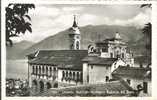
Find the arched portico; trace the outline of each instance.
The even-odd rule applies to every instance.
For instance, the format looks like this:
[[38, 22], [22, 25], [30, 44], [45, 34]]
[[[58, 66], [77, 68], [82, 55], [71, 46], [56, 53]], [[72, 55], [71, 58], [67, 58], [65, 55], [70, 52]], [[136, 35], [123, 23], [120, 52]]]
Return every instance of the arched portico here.
[[34, 93], [38, 91], [38, 84], [36, 80], [33, 80], [32, 83], [32, 92], [34, 92]]
[[44, 83], [45, 82], [41, 81], [40, 80], [39, 85], [40, 92], [43, 92], [44, 90], [44, 86], [45, 88]]
[[48, 82], [46, 83], [47, 89], [48, 89], [52, 88], [51, 84]]

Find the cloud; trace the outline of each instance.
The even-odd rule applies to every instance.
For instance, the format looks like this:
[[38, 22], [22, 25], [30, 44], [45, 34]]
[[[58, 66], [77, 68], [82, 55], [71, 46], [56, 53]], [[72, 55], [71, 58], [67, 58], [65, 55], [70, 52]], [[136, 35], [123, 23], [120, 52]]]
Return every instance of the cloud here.
[[73, 6], [69, 7], [63, 7], [62, 10], [67, 12], [68, 10], [68, 12], [79, 11], [83, 10], [83, 7], [78, 7]]
[[118, 20], [118, 19], [112, 22], [116, 25], [129, 26], [133, 26], [137, 28], [143, 28], [146, 23], [151, 22], [151, 14], [147, 14], [150, 12], [144, 11], [146, 12], [141, 12], [134, 17], [130, 19], [126, 20]]
[[49, 16], [54, 17], [58, 16], [61, 12], [61, 10], [57, 8], [53, 7], [39, 6], [38, 6], [34, 9], [36, 10], [32, 10], [29, 12], [31, 15], [40, 16], [46, 16], [44, 17]]
[[[89, 9], [88, 9], [83, 6], [58, 6], [60, 7], [55, 6], [51, 6], [39, 5], [41, 6], [36, 6], [35, 10], [32, 10], [29, 12], [32, 19], [32, 25], [33, 33], [31, 34], [29, 33], [25, 35], [20, 36], [18, 39], [13, 39], [16, 41], [27, 40], [35, 42], [37, 42], [51, 35], [53, 35], [68, 28], [72, 26], [73, 20], [73, 14], [75, 14], [77, 15], [77, 19], [79, 26], [92, 25], [100, 25], [104, 24], [109, 25], [113, 25], [130, 26], [134, 26], [138, 28], [142, 28], [144, 25], [145, 24], [151, 21], [151, 11], [150, 9], [146, 9], [141, 11], [137, 11], [139, 12], [133, 16], [132, 16], [134, 14], [129, 15], [127, 14], [129, 13], [128, 12], [123, 14], [122, 11], [120, 15], [126, 15], [124, 14], [128, 15], [126, 18], [112, 17], [112, 18], [106, 13], [101, 13], [99, 6], [98, 8], [96, 9], [100, 11], [99, 13], [95, 11], [94, 12], [90, 12]], [[115, 16], [115, 13], [112, 15]], [[129, 16], [131, 16], [133, 17], [128, 17]], [[107, 9], [106, 7], [105, 11]]]

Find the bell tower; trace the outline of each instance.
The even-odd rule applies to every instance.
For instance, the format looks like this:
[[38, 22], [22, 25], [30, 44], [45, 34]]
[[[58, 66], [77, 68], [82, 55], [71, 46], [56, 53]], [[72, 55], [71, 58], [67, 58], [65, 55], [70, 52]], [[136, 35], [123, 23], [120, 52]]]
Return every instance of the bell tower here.
[[69, 29], [69, 34], [70, 46], [70, 50], [79, 50], [80, 48], [80, 42], [81, 38], [80, 35], [80, 31], [76, 21], [76, 17], [74, 14], [74, 19], [72, 27]]

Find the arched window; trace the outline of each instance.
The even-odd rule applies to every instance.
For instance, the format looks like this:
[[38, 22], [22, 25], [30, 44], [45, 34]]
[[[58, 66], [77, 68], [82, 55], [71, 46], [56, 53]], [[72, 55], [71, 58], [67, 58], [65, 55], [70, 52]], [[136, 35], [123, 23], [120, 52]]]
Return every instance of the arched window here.
[[32, 66], [32, 74], [34, 74], [34, 66]]
[[110, 53], [110, 57], [113, 58], [113, 53]]
[[38, 73], [38, 66], [36, 66], [36, 76]]
[[64, 79], [65, 75], [65, 72], [63, 70], [62, 72], [62, 76]]
[[34, 74], [36, 74], [36, 66], [34, 66]]
[[52, 87], [50, 83], [47, 83], [47, 89], [53, 88]]
[[48, 75], [48, 66], [46, 66], [46, 75]]
[[78, 51], [80, 47], [79, 42], [78, 40], [76, 43], [76, 48]]
[[79, 79], [79, 72], [77, 72], [77, 82]]
[[75, 79], [75, 72], [73, 72], [73, 79]]
[[40, 86], [40, 92], [43, 92], [44, 90], [44, 82], [41, 81], [39, 82]]
[[66, 71], [66, 77], [68, 77], [68, 71]]
[[71, 71], [70, 70], [69, 76], [71, 79], [72, 75]]
[[80, 76], [80, 81], [82, 82], [83, 77], [83, 73], [81, 71]]
[[56, 71], [57, 70], [54, 66], [54, 71]]
[[39, 73], [41, 76], [41, 66], [39, 66]]
[[42, 72], [45, 73], [45, 67], [43, 65], [42, 70]]
[[52, 76], [52, 67], [50, 67], [50, 76]]
[[122, 53], [122, 58], [124, 58], [124, 53]]
[[109, 77], [107, 75], [106, 77], [106, 82], [110, 81], [109, 80]]
[[33, 80], [32, 83], [32, 91], [37, 92], [38, 90], [38, 85], [36, 80]]

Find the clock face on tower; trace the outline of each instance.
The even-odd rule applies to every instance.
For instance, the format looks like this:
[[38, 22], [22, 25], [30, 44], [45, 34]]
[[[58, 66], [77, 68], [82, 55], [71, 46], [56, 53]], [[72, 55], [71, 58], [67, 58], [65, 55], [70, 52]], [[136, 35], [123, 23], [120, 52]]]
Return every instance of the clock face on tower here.
[[78, 51], [80, 47], [79, 46], [79, 41], [77, 41], [76, 44], [76, 48]]

